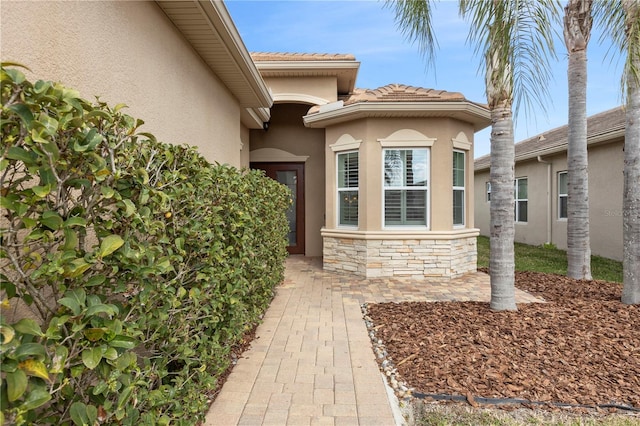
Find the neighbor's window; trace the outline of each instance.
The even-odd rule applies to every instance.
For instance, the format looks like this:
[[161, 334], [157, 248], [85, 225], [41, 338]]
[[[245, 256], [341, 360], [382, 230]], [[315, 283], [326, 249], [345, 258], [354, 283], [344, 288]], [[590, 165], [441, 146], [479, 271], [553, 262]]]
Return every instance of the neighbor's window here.
[[568, 174], [565, 170], [564, 172], [558, 172], [558, 218], [562, 219], [566, 219], [568, 216], [568, 209], [567, 205], [568, 201]]
[[486, 201], [489, 202], [491, 201], [491, 183], [487, 181], [485, 184], [486, 188]]
[[357, 150], [352, 152], [339, 153], [337, 156], [337, 169], [338, 173], [337, 184], [338, 208], [338, 225], [358, 226], [358, 196], [359, 190], [358, 186], [359, 172], [359, 158]]
[[454, 151], [453, 154], [453, 225], [464, 225], [465, 223], [464, 219], [465, 213], [465, 153], [461, 151]]
[[384, 214], [386, 226], [428, 226], [428, 189], [429, 167], [429, 150], [424, 148], [418, 149], [383, 149], [384, 167]]
[[519, 178], [515, 180], [515, 222], [527, 222], [528, 218], [528, 178]]

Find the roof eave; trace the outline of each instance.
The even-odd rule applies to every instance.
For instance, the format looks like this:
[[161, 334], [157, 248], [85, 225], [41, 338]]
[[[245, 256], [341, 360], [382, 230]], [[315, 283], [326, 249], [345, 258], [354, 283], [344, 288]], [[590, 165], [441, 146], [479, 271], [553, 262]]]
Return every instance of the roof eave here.
[[270, 119], [270, 108], [246, 108], [241, 111], [241, 123], [246, 127], [250, 129], [264, 129], [265, 123], [268, 123]]
[[261, 71], [280, 71], [313, 69], [342, 70], [357, 70], [361, 62], [353, 60], [347, 60], [341, 59], [339, 60], [302, 60], [298, 61], [294, 60], [260, 60], [255, 63], [257, 68]]
[[430, 102], [362, 102], [349, 105], [331, 111], [314, 113], [303, 117], [305, 126], [312, 128], [324, 128], [332, 125], [364, 118], [420, 117], [425, 118], [452, 118], [471, 123], [476, 132], [490, 125], [490, 111], [486, 108], [469, 101], [447, 102], [438, 101]]
[[[587, 145], [592, 146], [612, 142], [622, 137], [625, 135], [625, 129], [623, 125], [621, 129], [619, 126], [608, 131], [588, 136], [587, 139]], [[515, 162], [527, 161], [530, 160], [545, 156], [558, 154], [567, 151], [567, 143], [565, 143], [551, 147], [529, 152], [515, 157]], [[490, 163], [479, 167], [474, 167], [474, 171], [479, 172], [491, 169], [490, 168]]]
[[[223, 2], [211, 0], [192, 0], [186, 1], [164, 0], [156, 0], [156, 2], [198, 54], [237, 99], [243, 108], [258, 108], [271, 107], [273, 100], [269, 90], [256, 67], [239, 34], [236, 27]], [[182, 19], [182, 12], [189, 12], [197, 9], [199, 19], [195, 20]]]
[[338, 85], [337, 89], [340, 94], [347, 94], [354, 91], [358, 72], [360, 65], [360, 61], [350, 60], [302, 60], [298, 61], [292, 60], [286, 60], [280, 61], [274, 60], [272, 61], [256, 61], [255, 66], [263, 77], [314, 76], [335, 76], [338, 81]]

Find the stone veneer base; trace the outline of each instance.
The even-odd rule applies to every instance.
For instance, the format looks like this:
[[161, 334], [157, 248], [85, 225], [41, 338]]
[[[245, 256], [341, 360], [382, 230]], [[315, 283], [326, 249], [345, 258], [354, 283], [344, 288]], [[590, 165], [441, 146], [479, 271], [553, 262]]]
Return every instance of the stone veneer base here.
[[433, 277], [454, 278], [477, 270], [477, 255], [476, 236], [466, 236], [444, 238], [440, 234], [437, 239], [424, 236], [414, 239], [360, 238], [348, 236], [343, 237], [323, 236], [323, 266], [325, 270], [350, 273], [368, 278], [387, 277]]

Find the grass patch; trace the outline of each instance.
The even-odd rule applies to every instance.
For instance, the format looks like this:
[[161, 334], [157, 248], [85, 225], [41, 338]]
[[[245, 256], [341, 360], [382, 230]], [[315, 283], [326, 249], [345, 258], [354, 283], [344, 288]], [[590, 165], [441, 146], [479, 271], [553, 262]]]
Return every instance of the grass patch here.
[[[549, 245], [539, 246], [535, 246], [519, 243], [515, 243], [515, 269], [519, 271], [532, 271], [557, 274], [566, 275], [567, 271], [567, 256], [566, 251], [558, 249]], [[623, 282], [622, 262], [617, 261], [597, 256], [592, 256], [591, 261], [592, 275], [594, 279], [615, 282]], [[479, 236], [477, 241], [478, 255], [478, 268], [489, 267], [489, 238], [484, 236]]]
[[598, 425], [613, 426], [632, 426], [638, 424], [638, 417], [636, 416], [622, 414], [573, 412], [560, 410], [554, 412], [532, 409], [515, 408], [508, 410], [503, 410], [492, 408], [475, 408], [454, 404], [456, 405], [430, 404], [419, 401], [412, 404], [412, 412], [408, 423], [412, 426], [514, 426], [534, 425], [547, 426], [594, 426]]

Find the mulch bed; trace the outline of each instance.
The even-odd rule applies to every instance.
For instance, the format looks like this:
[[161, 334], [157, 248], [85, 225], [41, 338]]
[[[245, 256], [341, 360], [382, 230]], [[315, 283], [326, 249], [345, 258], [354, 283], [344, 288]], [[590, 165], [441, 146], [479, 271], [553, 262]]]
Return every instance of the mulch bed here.
[[538, 402], [596, 405], [616, 404], [640, 409], [640, 306], [627, 306], [620, 303], [621, 285], [602, 281], [577, 281], [564, 276], [529, 272], [516, 272], [516, 287], [544, 299], [548, 303], [518, 304], [518, 312], [492, 312], [487, 303], [469, 302], [417, 302], [368, 304], [368, 315], [372, 319], [377, 339], [382, 341], [402, 380], [417, 393], [465, 396], [468, 402], [475, 406], [475, 398], [515, 398]]

